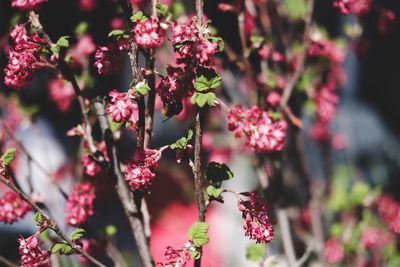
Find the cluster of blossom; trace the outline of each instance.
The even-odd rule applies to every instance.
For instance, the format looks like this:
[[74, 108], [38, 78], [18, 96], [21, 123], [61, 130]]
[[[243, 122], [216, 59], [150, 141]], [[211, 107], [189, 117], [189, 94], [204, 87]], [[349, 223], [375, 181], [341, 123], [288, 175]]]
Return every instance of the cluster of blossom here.
[[72, 84], [68, 82], [63, 81], [62, 79], [57, 77], [47, 82], [49, 97], [55, 104], [60, 111], [65, 112], [69, 110], [71, 106], [72, 101], [75, 97], [75, 93]]
[[124, 173], [125, 179], [129, 184], [132, 190], [138, 190], [143, 191], [147, 189], [151, 185], [152, 181], [155, 176], [153, 169], [158, 166], [158, 161], [161, 156], [161, 150], [157, 150], [145, 149], [138, 147], [135, 151], [133, 158], [126, 163], [126, 167]]
[[333, 118], [335, 117], [339, 100], [336, 92], [337, 88], [345, 82], [345, 75], [341, 66], [344, 60], [344, 53], [335, 43], [330, 40], [318, 37], [312, 40], [307, 52], [310, 58], [324, 59], [329, 61], [329, 68], [326, 72], [324, 82], [317, 85], [317, 89], [314, 95], [314, 98], [316, 110], [316, 122], [311, 126], [310, 133], [311, 137], [318, 141], [327, 141], [330, 137], [329, 125]]
[[85, 222], [89, 216], [93, 214], [93, 202], [95, 198], [95, 189], [93, 185], [89, 182], [84, 182], [82, 183], [77, 183], [74, 187], [71, 194], [68, 198], [66, 205], [66, 213], [67, 211], [66, 222], [70, 225], [77, 226]]
[[11, 2], [12, 7], [14, 7], [23, 10], [30, 10], [34, 9], [40, 4], [44, 2], [46, 2], [49, 0], [12, 0], [12, 4]]
[[367, 249], [372, 249], [376, 247], [378, 245], [381, 238], [381, 233], [379, 229], [375, 227], [370, 227], [362, 232], [361, 241], [361, 246]]
[[121, 93], [114, 89], [114, 90], [110, 91], [109, 95], [111, 98], [110, 102], [107, 107], [106, 111], [111, 117], [113, 121], [118, 123], [123, 122], [127, 122], [135, 126], [137, 120], [136, 119], [138, 109], [137, 104], [133, 102], [132, 93], [130, 89], [127, 93]]
[[101, 170], [101, 168], [96, 162], [91, 159], [89, 155], [83, 155], [81, 161], [82, 161], [83, 169], [84, 173], [89, 176], [92, 177], [96, 176]]
[[99, 74], [102, 75], [111, 75], [116, 74], [120, 72], [122, 68], [122, 59], [120, 51], [117, 45], [113, 44], [109, 44], [109, 45], [102, 47], [101, 47], [96, 50], [95, 57], [95, 61], [94, 65], [97, 69]]
[[183, 108], [183, 98], [192, 94], [194, 90], [193, 81], [196, 76], [196, 69], [199, 67], [210, 67], [214, 62], [214, 55], [219, 52], [218, 42], [213, 42], [205, 38], [208, 34], [207, 30], [200, 30], [193, 19], [184, 24], [173, 23], [172, 28], [171, 38], [170, 38], [176, 52], [177, 57], [176, 62], [179, 66], [167, 66], [167, 77], [162, 77], [157, 89], [158, 94], [159, 94], [164, 105], [164, 114], [170, 116], [179, 114]]
[[287, 131], [287, 124], [283, 119], [275, 122], [273, 120], [266, 111], [261, 110], [257, 105], [247, 110], [243, 110], [242, 106], [238, 104], [229, 111], [227, 118], [229, 130], [234, 132], [236, 137], [241, 137], [243, 132], [247, 138], [246, 145], [257, 152], [266, 152], [281, 151], [285, 144], [285, 138]]
[[20, 264], [21, 262], [21, 267], [47, 267], [51, 266], [50, 263], [50, 255], [49, 251], [43, 250], [39, 246], [44, 242], [38, 240], [39, 233], [36, 234], [25, 239], [21, 236], [18, 240], [19, 244], [19, 253], [21, 257]]
[[162, 267], [181, 267], [186, 266], [186, 263], [191, 259], [189, 250], [194, 249], [193, 243], [192, 245], [191, 241], [187, 242], [183, 248], [176, 249], [171, 246], [168, 246], [164, 254], [165, 259], [169, 262], [165, 263], [158, 263], [156, 264]]
[[93, 39], [90, 35], [86, 34], [83, 34], [85, 35], [80, 36], [75, 46], [74, 46], [68, 51], [67, 56], [68, 56], [72, 59], [70, 63], [70, 67], [76, 68], [80, 67], [84, 65], [84, 62], [86, 62], [89, 56], [95, 51], [96, 51], [96, 46], [94, 43]]
[[324, 255], [325, 259], [328, 264], [337, 264], [341, 262], [344, 258], [345, 254], [344, 249], [340, 242], [341, 241], [336, 238], [331, 238], [325, 242], [324, 249]]
[[1, 198], [0, 199], [0, 222], [6, 223], [7, 224], [11, 224], [17, 221], [26, 215], [32, 209], [30, 205], [25, 201], [20, 198], [16, 193], [12, 192], [8, 192]]
[[162, 45], [165, 39], [165, 34], [164, 30], [161, 26], [159, 21], [156, 19], [145, 19], [147, 20], [137, 22], [133, 29], [134, 36], [133, 34], [133, 41], [139, 46], [148, 49], [158, 47]]
[[389, 228], [391, 230], [397, 234], [400, 234], [400, 203], [399, 203], [389, 195], [383, 195], [381, 196], [380, 196], [377, 202], [378, 211], [382, 219], [385, 221]]
[[333, 5], [339, 9], [342, 13], [347, 14], [362, 15], [368, 12], [371, 8], [372, 4], [372, 0], [335, 0], [333, 4]]
[[241, 193], [247, 196], [246, 200], [239, 198], [238, 207], [242, 214], [244, 221], [243, 227], [245, 231], [245, 236], [247, 236], [251, 239], [256, 240], [257, 243], [268, 243], [274, 239], [274, 231], [270, 217], [268, 211], [268, 206], [257, 193], [251, 192], [253, 193]]
[[45, 40], [39, 37], [37, 33], [32, 34], [32, 36], [28, 36], [25, 26], [21, 25], [16, 25], [10, 33], [10, 37], [12, 46], [8, 52], [8, 63], [4, 71], [5, 75], [4, 82], [6, 86], [17, 89], [20, 89], [28, 85], [36, 68], [35, 64], [40, 61], [39, 49], [45, 45]]
[[395, 22], [397, 17], [395, 12], [391, 10], [387, 9], [382, 9], [380, 12], [378, 20], [378, 30], [383, 34], [387, 34], [393, 31], [395, 26]]
[[[98, 253], [98, 245], [95, 239], [81, 239], [80, 238], [79, 243], [81, 243], [82, 250], [89, 254], [89, 255], [94, 256]], [[88, 265], [89, 265], [89, 261], [84, 257], [83, 256], [79, 256], [78, 259], [81, 263]]]

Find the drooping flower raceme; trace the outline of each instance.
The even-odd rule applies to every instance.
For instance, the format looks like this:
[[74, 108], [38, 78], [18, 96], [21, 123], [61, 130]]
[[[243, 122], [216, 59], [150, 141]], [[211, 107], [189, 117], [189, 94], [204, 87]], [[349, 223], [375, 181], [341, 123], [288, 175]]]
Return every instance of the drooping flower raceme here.
[[19, 197], [16, 193], [12, 192], [8, 192], [1, 198], [0, 199], [0, 222], [6, 223], [7, 224], [11, 224], [17, 221], [25, 216], [32, 209], [30, 205]]
[[12, 7], [18, 8], [22, 10], [30, 10], [34, 9], [40, 4], [44, 2], [46, 2], [49, 0], [12, 0], [12, 4], [11, 2]]
[[362, 15], [366, 13], [371, 9], [372, 1], [373, 0], [334, 0], [336, 1], [332, 4], [336, 7], [343, 13], [345, 14], [349, 14]]
[[397, 234], [400, 234], [400, 203], [399, 203], [389, 195], [383, 195], [378, 199], [377, 203], [378, 211], [382, 219], [385, 221], [389, 228], [391, 230]]
[[141, 47], [149, 49], [150, 48], [160, 47], [163, 43], [165, 38], [165, 34], [164, 30], [161, 26], [159, 21], [155, 19], [145, 19], [147, 20], [137, 22], [133, 29], [134, 36], [133, 37], [133, 41], [137, 43]]
[[95, 198], [95, 189], [93, 185], [89, 182], [85, 182], [81, 183], [77, 183], [74, 187], [67, 201], [66, 206], [66, 213], [67, 211], [66, 222], [70, 225], [77, 226], [85, 222], [89, 216], [93, 214], [93, 202]]
[[83, 170], [85, 174], [92, 177], [97, 175], [101, 170], [100, 166], [87, 155], [83, 155], [85, 156], [82, 156], [82, 160]]
[[8, 53], [8, 64], [4, 70], [5, 76], [4, 81], [5, 85], [12, 88], [19, 89], [26, 87], [31, 80], [34, 72], [36, 68], [35, 64], [40, 61], [40, 57], [39, 52], [40, 48], [44, 46], [46, 42], [35, 33], [31, 36], [28, 36], [25, 26], [17, 25], [11, 30], [10, 35], [12, 46]]
[[21, 257], [20, 264], [21, 262], [21, 267], [46, 267], [50, 266], [50, 255], [49, 251], [43, 250], [39, 247], [43, 242], [38, 240], [39, 232], [25, 239], [22, 237], [18, 238], [19, 246], [19, 253]]
[[155, 176], [153, 169], [158, 166], [158, 161], [161, 156], [161, 150], [153, 150], [149, 149], [137, 148], [132, 159], [128, 161], [124, 173], [125, 179], [129, 184], [132, 190], [145, 190], [151, 185], [152, 181]]
[[270, 217], [268, 212], [268, 208], [266, 203], [262, 199], [259, 195], [253, 192], [248, 194], [246, 200], [240, 198], [238, 202], [238, 206], [242, 214], [244, 221], [243, 227], [245, 231], [245, 236], [247, 236], [251, 239], [256, 240], [257, 243], [268, 243], [274, 239], [274, 231]]
[[137, 104], [133, 102], [129, 92], [127, 93], [121, 93], [114, 89], [108, 94], [111, 98], [110, 102], [106, 109], [106, 112], [109, 113], [113, 121], [118, 123], [121, 122], [128, 122], [133, 124], [137, 123], [136, 122], [135, 116], [138, 109]]
[[287, 130], [287, 123], [283, 120], [274, 122], [267, 112], [262, 110], [258, 107], [254, 106], [250, 109], [244, 111], [241, 105], [237, 105], [231, 109], [227, 117], [229, 130], [233, 131], [236, 137], [241, 137], [243, 132], [247, 139], [245, 145], [257, 152], [267, 152], [280, 151], [283, 149], [285, 142], [285, 138]]
[[98, 69], [98, 73], [102, 75], [108, 75], [115, 74], [119, 73], [122, 68], [122, 60], [120, 52], [117, 46], [118, 45], [111, 44], [110, 45], [103, 47], [101, 47], [96, 50], [95, 57], [95, 61], [94, 66]]
[[50, 80], [47, 85], [48, 85], [48, 89], [49, 97], [56, 105], [59, 110], [63, 112], [64, 112], [68, 111], [71, 106], [72, 101], [75, 97], [75, 93], [72, 84], [68, 82], [64, 82], [61, 78], [56, 78], [51, 80]]

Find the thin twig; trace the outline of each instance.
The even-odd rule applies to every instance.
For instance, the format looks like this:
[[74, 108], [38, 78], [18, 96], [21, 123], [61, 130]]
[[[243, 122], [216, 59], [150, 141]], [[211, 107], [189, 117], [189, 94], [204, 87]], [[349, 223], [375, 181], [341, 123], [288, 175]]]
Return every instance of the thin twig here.
[[6, 265], [4, 266], [11, 267], [19, 267], [19, 266], [6, 258], [4, 256], [0, 255], [0, 262], [4, 264]]
[[293, 242], [290, 230], [289, 220], [288, 219], [287, 210], [282, 208], [277, 208], [276, 211], [278, 224], [282, 239], [282, 241], [285, 253], [288, 263], [288, 267], [295, 267], [296, 265], [296, 257], [294, 249]]
[[303, 255], [297, 262], [297, 266], [299, 267], [303, 266], [303, 265], [309, 258], [311, 254], [314, 250], [314, 243], [312, 242], [310, 242], [307, 247], [306, 250]]
[[105, 113], [104, 104], [97, 100], [94, 105], [99, 121], [100, 126], [105, 142], [106, 142], [107, 152], [110, 159], [111, 169], [111, 175], [116, 178], [116, 190], [125, 212], [129, 220], [131, 229], [139, 251], [139, 256], [142, 267], [149, 267], [154, 266], [153, 260], [152, 258], [142, 222], [142, 214], [134, 200], [132, 192], [126, 182], [120, 169], [118, 156], [115, 143], [111, 129]]
[[17, 187], [11, 182], [9, 177], [7, 177], [0, 173], [0, 182], [1, 182], [14, 192], [19, 195], [19, 197], [27, 202], [32, 208], [34, 210], [42, 216], [43, 220], [48, 223], [48, 227], [52, 230], [62, 239], [67, 242], [70, 247], [75, 250], [81, 255], [94, 265], [102, 267], [107, 267], [97, 260], [81, 249], [81, 247], [74, 243], [65, 233], [61, 231], [59, 227], [54, 220], [49, 217], [32, 199]]

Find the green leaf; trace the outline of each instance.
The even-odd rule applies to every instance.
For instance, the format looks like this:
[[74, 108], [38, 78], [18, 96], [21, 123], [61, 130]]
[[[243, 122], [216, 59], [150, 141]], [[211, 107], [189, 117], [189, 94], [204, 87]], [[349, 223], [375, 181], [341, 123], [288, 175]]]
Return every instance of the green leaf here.
[[58, 253], [61, 254], [67, 254], [71, 252], [72, 251], [72, 247], [68, 244], [65, 242], [61, 242], [53, 245], [51, 249], [51, 253], [54, 254]]
[[252, 35], [250, 38], [250, 40], [253, 45], [253, 47], [260, 47], [262, 43], [265, 40], [263, 36], [256, 35]]
[[131, 21], [135, 23], [139, 21], [143, 21], [147, 20], [147, 18], [142, 11], [137, 11], [139, 12], [136, 12], [132, 15], [130, 19], [131, 19]]
[[64, 36], [60, 37], [57, 41], [56, 44], [57, 45], [60, 47], [67, 47], [65, 48], [69, 47], [69, 43], [68, 38], [69, 40], [70, 36]]
[[185, 13], [185, 6], [180, 2], [173, 2], [172, 5], [172, 13], [173, 13], [175, 17], [177, 17]]
[[261, 260], [264, 255], [266, 248], [266, 246], [262, 244], [251, 244], [247, 246], [246, 251], [246, 258], [254, 262], [258, 262], [261, 261]]
[[75, 33], [78, 35], [82, 35], [87, 32], [88, 28], [89, 28], [89, 24], [86, 22], [84, 21], [80, 23], [76, 26], [75, 31]]
[[73, 240], [77, 240], [79, 239], [84, 235], [85, 231], [84, 229], [78, 228], [79, 229], [75, 229], [71, 234], [71, 239]]
[[8, 148], [4, 154], [2, 155], [0, 159], [1, 159], [2, 163], [6, 166], [10, 164], [15, 158], [15, 154], [16, 150], [15, 148]]
[[196, 104], [198, 107], [203, 108], [207, 103], [209, 106], [213, 106], [215, 105], [216, 95], [212, 92], [210, 92], [205, 94], [201, 93], [197, 93], [193, 94], [191, 98], [191, 102], [192, 104]]
[[147, 95], [150, 90], [150, 88], [148, 84], [144, 82], [140, 82], [136, 84], [134, 88], [135, 90], [135, 94], [140, 95], [138, 96], [143, 96]]
[[209, 78], [203, 75], [202, 75], [198, 77], [197, 76], [194, 84], [195, 90], [201, 92], [209, 89], [213, 89], [218, 87], [222, 84], [222, 80], [220, 76], [218, 75], [217, 75], [213, 77], [209, 77]]
[[187, 137], [183, 137], [179, 139], [173, 144], [170, 145], [170, 148], [173, 149], [185, 149], [188, 143], [193, 137], [193, 131], [190, 129], [188, 129]]
[[305, 0], [284, 0], [284, 5], [287, 11], [289, 18], [294, 19], [294, 20], [301, 19], [305, 17], [307, 13], [307, 4]]
[[43, 217], [41, 213], [37, 212], [36, 212], [33, 217], [33, 221], [37, 223], [40, 223], [42, 221]]
[[227, 165], [215, 162], [211, 162], [207, 165], [206, 176], [207, 178], [211, 183], [216, 184], [220, 183], [223, 181], [228, 180], [234, 177], [233, 173]]
[[221, 188], [217, 188], [211, 185], [209, 186], [208, 186], [206, 190], [207, 190], [207, 194], [211, 197], [215, 198], [219, 198], [223, 190]]
[[209, 228], [209, 226], [207, 223], [203, 222], [195, 222], [190, 228], [188, 231], [188, 235], [191, 240], [196, 247], [201, 247], [208, 243], [209, 242], [209, 238], [207, 233]]
[[116, 29], [114, 30], [113, 30], [108, 33], [108, 37], [116, 37], [121, 36], [125, 34], [125, 31], [120, 29]]
[[166, 15], [168, 11], [168, 6], [163, 4], [157, 3], [156, 7], [157, 13], [162, 15]]
[[362, 205], [366, 196], [370, 193], [371, 189], [367, 183], [361, 181], [357, 181], [353, 186], [351, 191], [350, 194], [350, 202], [353, 207], [358, 205]]
[[118, 232], [117, 228], [113, 225], [108, 225], [105, 230], [105, 231], [108, 237], [109, 236], [113, 236]]

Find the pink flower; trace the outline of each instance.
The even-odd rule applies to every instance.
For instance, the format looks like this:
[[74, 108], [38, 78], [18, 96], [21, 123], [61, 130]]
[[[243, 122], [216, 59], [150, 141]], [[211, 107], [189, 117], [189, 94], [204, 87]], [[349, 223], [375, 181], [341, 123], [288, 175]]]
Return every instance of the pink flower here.
[[25, 216], [32, 209], [30, 205], [25, 201], [20, 198], [16, 193], [12, 192], [8, 192], [1, 198], [0, 199], [0, 222], [6, 223], [7, 224], [11, 224], [17, 221]]
[[400, 234], [400, 203], [398, 203], [395, 199], [388, 195], [384, 195], [380, 196], [377, 202], [378, 211], [381, 218], [385, 221], [389, 228], [391, 230], [397, 234]]
[[161, 156], [161, 151], [153, 150], [149, 149], [137, 148], [132, 159], [127, 162], [125, 172], [124, 170], [125, 179], [129, 184], [132, 190], [138, 190], [143, 191], [147, 189], [151, 185], [152, 181], [155, 176], [153, 169], [158, 166], [158, 161]]
[[271, 49], [267, 46], [269, 45], [264, 44], [258, 52], [260, 56], [264, 61], [268, 59], [271, 54]]
[[330, 264], [336, 264], [341, 262], [344, 258], [344, 250], [339, 240], [335, 238], [331, 238], [325, 242], [324, 249], [324, 255], [327, 263]]
[[273, 107], [274, 107], [278, 106], [281, 100], [281, 95], [277, 92], [275, 91], [271, 91], [268, 95], [266, 99], [267, 104]]
[[6, 86], [11, 87], [16, 89], [20, 89], [26, 87], [32, 79], [32, 76], [35, 70], [34, 64], [39, 60], [30, 52], [26, 51], [17, 52], [15, 51], [10, 51], [8, 55], [8, 63], [4, 71], [5, 75], [4, 82]]
[[317, 92], [315, 97], [316, 107], [316, 112], [319, 120], [320, 120], [327, 123], [332, 121], [332, 120], [336, 114], [336, 108], [339, 101], [338, 97], [333, 90], [328, 87], [324, 86], [320, 88], [319, 88]]
[[218, 5], [218, 9], [223, 12], [235, 12], [235, 10], [234, 6], [231, 5], [226, 3], [219, 3]]
[[324, 142], [330, 139], [330, 133], [329, 124], [321, 122], [316, 122], [310, 127], [309, 132], [310, 137], [315, 140], [320, 142]]
[[248, 110], [244, 111], [240, 105], [236, 105], [229, 113], [227, 118], [228, 122], [228, 129], [234, 132], [236, 137], [241, 137], [243, 132], [247, 138], [246, 145], [256, 152], [266, 152], [281, 151], [285, 144], [285, 138], [287, 130], [287, 123], [283, 120], [274, 122], [267, 112], [259, 109], [259, 107], [255, 106]]
[[199, 37], [199, 31], [197, 27], [196, 23], [194, 20], [190, 20], [188, 23], [184, 24], [179, 24], [175, 23], [172, 28], [172, 34], [171, 41], [174, 46], [178, 44], [180, 44], [184, 42], [196, 42]]
[[383, 34], [387, 34], [393, 31], [394, 29], [396, 17], [396, 13], [394, 11], [387, 9], [382, 9], [380, 12], [378, 20], [378, 30]]
[[362, 232], [361, 241], [361, 245], [366, 248], [368, 249], [372, 249], [378, 245], [380, 238], [381, 234], [378, 228], [372, 228], [374, 227], [367, 229]]
[[140, 47], [147, 48], [154, 48], [162, 45], [164, 41], [165, 37], [165, 32], [161, 27], [159, 21], [154, 19], [148, 19], [146, 20], [137, 22], [133, 29], [134, 34], [133, 39]]
[[242, 216], [244, 220], [243, 227], [245, 231], [245, 236], [247, 236], [251, 239], [256, 240], [257, 243], [268, 243], [274, 239], [274, 231], [270, 217], [269, 218], [268, 207], [259, 195], [253, 192], [249, 194], [247, 200], [240, 199], [238, 203], [239, 210], [242, 212]]
[[66, 213], [67, 211], [66, 221], [69, 225], [73, 226], [77, 226], [85, 222], [89, 216], [93, 214], [93, 202], [95, 198], [95, 188], [91, 183], [87, 182], [77, 183], [74, 187], [71, 194], [68, 198], [66, 205]]
[[[95, 239], [80, 239], [79, 241], [82, 245], [82, 250], [89, 254], [89, 255], [94, 256], [96, 257], [98, 253], [98, 245]], [[89, 261], [84, 257], [83, 256], [79, 256], [78, 259], [81, 263], [88, 265], [90, 265]]]
[[40, 246], [43, 242], [38, 240], [39, 232], [25, 239], [22, 237], [18, 238], [19, 246], [19, 253], [21, 257], [21, 267], [46, 267], [50, 266], [50, 253], [47, 251], [41, 249]]
[[86, 34], [82, 36], [81, 36], [75, 46], [68, 51], [68, 55], [72, 57], [72, 63], [73, 67], [81, 67], [88, 59], [88, 58], [96, 49], [92, 36]]
[[359, 16], [364, 14], [368, 12], [370, 9], [372, 4], [372, 0], [334, 0], [336, 1], [332, 4], [337, 8], [344, 14], [354, 14]]
[[122, 60], [120, 52], [117, 46], [113, 44], [111, 44], [105, 47], [101, 47], [96, 50], [95, 57], [95, 61], [94, 66], [98, 69], [98, 73], [102, 75], [106, 75], [115, 74], [119, 73], [122, 68]]
[[85, 174], [92, 177], [97, 175], [101, 170], [100, 166], [98, 166], [98, 164], [91, 159], [90, 158], [88, 155], [84, 155], [82, 158], [83, 169]]
[[75, 93], [71, 83], [67, 82], [65, 82], [61, 79], [59, 78], [55, 78], [49, 81], [48, 82], [48, 86], [49, 98], [55, 103], [57, 107], [60, 111], [65, 112], [71, 107], [72, 100], [74, 99], [75, 95]]
[[167, 246], [164, 256], [167, 261], [170, 261], [167, 263], [158, 263], [156, 264], [162, 267], [181, 267], [186, 266], [186, 263], [191, 259], [189, 251], [189, 249], [193, 247], [193, 243], [192, 245], [190, 241], [182, 248], [176, 249], [171, 246]]
[[132, 100], [129, 96], [129, 93], [120, 93], [114, 89], [108, 94], [111, 98], [110, 102], [105, 111], [110, 114], [111, 118], [117, 123], [122, 122], [130, 122], [135, 125], [136, 120], [134, 116], [138, 108], [136, 104]]
[[34, 9], [40, 4], [44, 2], [47, 2], [47, 0], [12, 0], [12, 4], [11, 2], [12, 7], [18, 8], [22, 10], [26, 10], [26, 9], [30, 10]]
[[86, 11], [91, 11], [95, 9], [97, 5], [97, 0], [79, 0], [79, 6], [81, 10]]

